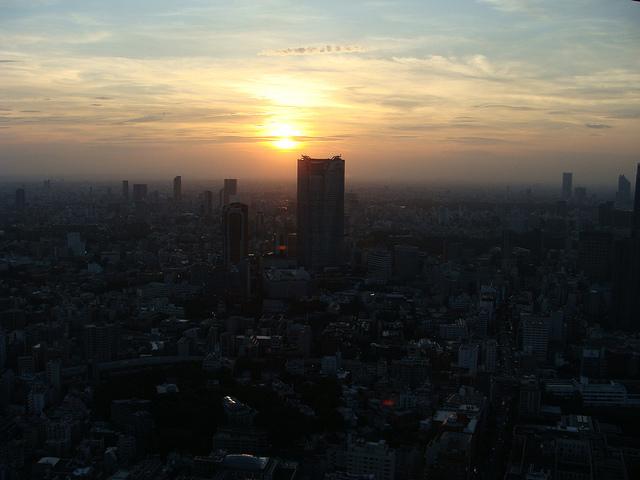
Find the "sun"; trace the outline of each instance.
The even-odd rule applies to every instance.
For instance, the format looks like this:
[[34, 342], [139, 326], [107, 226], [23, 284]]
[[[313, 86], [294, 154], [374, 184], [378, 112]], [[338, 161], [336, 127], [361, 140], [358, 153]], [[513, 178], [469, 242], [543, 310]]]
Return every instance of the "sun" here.
[[285, 137], [280, 139], [273, 142], [273, 145], [280, 149], [287, 150], [289, 150], [296, 147], [296, 146], [300, 143], [288, 137]]
[[300, 142], [296, 139], [302, 135], [300, 130], [286, 123], [272, 123], [267, 125], [266, 132], [268, 137], [272, 139], [271, 144], [280, 150], [289, 150], [298, 146]]

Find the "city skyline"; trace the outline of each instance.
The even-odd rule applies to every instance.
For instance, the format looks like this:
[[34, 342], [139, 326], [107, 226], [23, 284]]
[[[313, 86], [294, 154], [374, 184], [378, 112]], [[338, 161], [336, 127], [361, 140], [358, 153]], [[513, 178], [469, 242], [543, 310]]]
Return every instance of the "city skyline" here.
[[452, 181], [473, 169], [476, 181], [509, 183], [523, 178], [542, 183], [555, 183], [557, 170], [573, 171], [588, 184], [599, 183], [609, 171], [632, 178], [640, 142], [635, 134], [640, 125], [640, 109], [638, 49], [640, 9], [636, 2], [563, 2], [503, 0], [456, 2], [355, 2], [348, 7], [331, 1], [320, 6], [282, 1], [226, 4], [195, 2], [115, 2], [106, 7], [99, 2], [65, 2], [49, 1], [3, 1], [1, 65], [3, 91], [0, 95], [0, 162], [4, 176], [33, 176], [45, 171], [48, 176], [139, 176], [149, 172], [160, 178], [178, 170], [186, 177], [216, 176], [219, 171], [235, 177], [294, 180], [290, 168], [301, 153], [318, 157], [341, 154], [351, 160], [347, 175], [362, 181]]

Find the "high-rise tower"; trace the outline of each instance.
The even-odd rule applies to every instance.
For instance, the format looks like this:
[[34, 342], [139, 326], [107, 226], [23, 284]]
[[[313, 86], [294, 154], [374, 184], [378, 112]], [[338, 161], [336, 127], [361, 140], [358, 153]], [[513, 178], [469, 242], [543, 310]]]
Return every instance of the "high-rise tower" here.
[[344, 232], [344, 184], [345, 162], [339, 155], [329, 159], [314, 159], [304, 155], [298, 161], [297, 200], [297, 254], [299, 264], [312, 271], [318, 271], [330, 266], [338, 266], [342, 264]]
[[230, 203], [232, 197], [237, 194], [237, 179], [224, 179], [224, 184], [223, 189], [220, 190], [220, 207], [222, 208]]
[[615, 245], [613, 267], [612, 317], [609, 324], [613, 328], [636, 332], [640, 331], [640, 162], [637, 167], [633, 216], [631, 238], [618, 240]]
[[181, 201], [182, 197], [182, 191], [181, 176], [175, 176], [173, 182], [173, 197], [174, 201]]
[[234, 202], [224, 207], [223, 211], [224, 263], [226, 267], [239, 264], [248, 254], [248, 205], [237, 202]]

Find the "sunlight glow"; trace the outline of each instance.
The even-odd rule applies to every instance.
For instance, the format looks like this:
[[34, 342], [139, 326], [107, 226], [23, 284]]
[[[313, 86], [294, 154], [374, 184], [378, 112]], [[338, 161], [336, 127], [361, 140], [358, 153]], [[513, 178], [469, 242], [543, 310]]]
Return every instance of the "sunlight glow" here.
[[266, 130], [266, 135], [274, 139], [271, 144], [279, 149], [285, 150], [289, 150], [296, 147], [300, 142], [295, 139], [302, 135], [301, 131], [285, 123], [272, 123], [267, 125]]

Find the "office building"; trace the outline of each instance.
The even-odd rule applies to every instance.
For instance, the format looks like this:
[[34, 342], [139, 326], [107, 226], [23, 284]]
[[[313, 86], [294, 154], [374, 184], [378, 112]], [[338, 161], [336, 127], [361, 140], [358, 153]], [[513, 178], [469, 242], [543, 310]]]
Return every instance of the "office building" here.
[[173, 182], [173, 198], [175, 202], [181, 201], [182, 197], [182, 191], [181, 176], [175, 176]]
[[564, 172], [562, 175], [562, 198], [567, 199], [571, 198], [573, 189], [572, 184], [573, 176], [572, 172]]
[[248, 206], [242, 203], [234, 202], [224, 207], [223, 212], [223, 246], [224, 262], [225, 266], [238, 265], [248, 254]]
[[227, 205], [232, 201], [234, 196], [237, 195], [237, 179], [224, 179], [224, 185], [220, 192], [220, 207], [222, 208]]
[[100, 362], [109, 361], [113, 359], [117, 350], [118, 327], [114, 324], [107, 324], [101, 325], [89, 324], [84, 326], [84, 335], [83, 342], [85, 353], [85, 359]]
[[344, 234], [344, 185], [345, 163], [339, 155], [329, 159], [316, 159], [304, 156], [298, 160], [297, 201], [297, 238], [298, 242], [297, 253], [299, 264], [312, 271], [319, 271], [326, 267], [342, 265], [342, 258]]
[[396, 462], [396, 452], [388, 446], [384, 440], [380, 440], [376, 442], [367, 442], [359, 439], [349, 442], [346, 453], [346, 469], [349, 474], [354, 475], [373, 475], [376, 480], [392, 480], [395, 478]]
[[367, 277], [371, 279], [386, 282], [391, 278], [393, 261], [392, 260], [392, 253], [385, 249], [376, 249], [367, 253]]
[[61, 373], [61, 361], [57, 359], [53, 360], [49, 360], [46, 364], [45, 370], [46, 372], [47, 384], [59, 390], [62, 386]]
[[521, 316], [520, 329], [522, 349], [525, 353], [531, 355], [540, 361], [545, 361], [547, 356], [550, 332], [550, 321], [546, 318], [522, 314]]
[[496, 371], [498, 365], [497, 361], [498, 347], [497, 341], [494, 339], [489, 339], [484, 342], [483, 349], [483, 359], [484, 371], [492, 373]]
[[527, 377], [520, 380], [519, 401], [519, 414], [523, 416], [536, 416], [540, 413], [541, 401], [541, 390], [538, 382], [535, 377]]
[[133, 198], [134, 202], [140, 202], [144, 201], [147, 197], [148, 189], [147, 184], [134, 184], [133, 187]]
[[602, 231], [584, 231], [579, 234], [578, 256], [579, 264], [585, 273], [589, 278], [598, 280], [609, 278], [612, 257], [613, 237], [610, 232]]
[[128, 201], [129, 199], [129, 183], [127, 180], [123, 180], [122, 183], [122, 196], [125, 201]]

